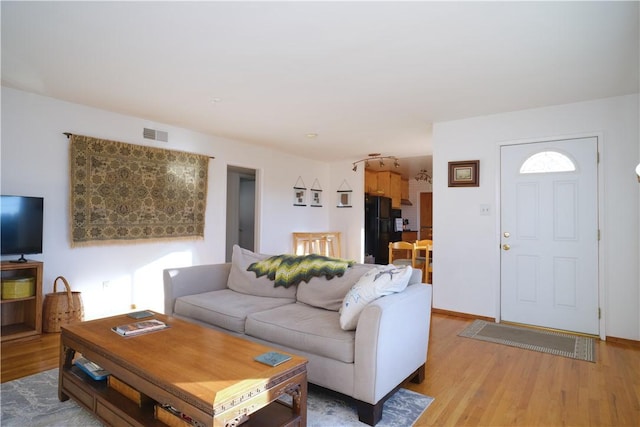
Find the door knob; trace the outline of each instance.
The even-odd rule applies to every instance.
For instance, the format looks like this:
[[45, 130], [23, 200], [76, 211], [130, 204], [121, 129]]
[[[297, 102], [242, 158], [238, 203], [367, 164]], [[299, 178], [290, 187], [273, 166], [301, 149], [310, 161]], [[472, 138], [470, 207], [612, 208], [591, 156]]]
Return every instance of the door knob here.
[[502, 246], [503, 250], [507, 251], [510, 250], [510, 246], [509, 244], [505, 244]]

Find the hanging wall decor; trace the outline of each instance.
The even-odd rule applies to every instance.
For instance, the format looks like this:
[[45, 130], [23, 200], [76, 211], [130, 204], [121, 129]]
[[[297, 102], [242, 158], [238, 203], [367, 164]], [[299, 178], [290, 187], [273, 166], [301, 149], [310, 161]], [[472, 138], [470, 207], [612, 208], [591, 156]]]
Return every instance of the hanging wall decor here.
[[467, 161], [462, 161], [448, 162], [448, 187], [479, 187], [479, 160], [469, 160]]
[[337, 208], [351, 208], [352, 206], [351, 202], [352, 196], [352, 190], [349, 185], [345, 179], [341, 184], [337, 191]]
[[317, 177], [311, 187], [311, 201], [310, 206], [313, 207], [322, 207], [322, 190], [318, 181]]
[[207, 188], [208, 156], [101, 139], [86, 136], [69, 134], [70, 142], [70, 227], [72, 247], [116, 243], [154, 241], [169, 239], [204, 239]]
[[294, 196], [294, 200], [293, 205], [296, 206], [302, 206], [302, 207], [306, 206], [306, 187], [301, 177], [299, 176], [297, 181], [293, 188]]

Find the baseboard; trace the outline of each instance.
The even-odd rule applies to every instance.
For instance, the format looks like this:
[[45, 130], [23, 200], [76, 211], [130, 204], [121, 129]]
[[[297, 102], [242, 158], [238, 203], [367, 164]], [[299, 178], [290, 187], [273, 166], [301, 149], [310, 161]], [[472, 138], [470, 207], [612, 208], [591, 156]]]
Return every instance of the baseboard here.
[[450, 316], [468, 319], [479, 320], [483, 320], [489, 322], [495, 322], [495, 318], [494, 318], [466, 313], [446, 310], [436, 308], [432, 308], [432, 313]]
[[640, 348], [640, 341], [628, 339], [609, 336], [606, 336], [606, 342], [609, 343], [614, 343], [628, 345], [634, 347]]

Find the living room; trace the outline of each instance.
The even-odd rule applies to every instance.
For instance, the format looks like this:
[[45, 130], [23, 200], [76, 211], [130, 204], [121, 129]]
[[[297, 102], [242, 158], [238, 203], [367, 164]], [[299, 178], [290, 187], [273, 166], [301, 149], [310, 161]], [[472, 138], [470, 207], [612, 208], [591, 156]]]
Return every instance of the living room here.
[[[353, 173], [351, 164], [362, 154], [336, 161], [325, 161], [235, 139], [216, 136], [175, 125], [116, 112], [119, 107], [97, 108], [19, 89], [29, 87], [29, 70], [16, 59], [3, 61], [2, 114], [2, 194], [38, 195], [45, 197], [44, 254], [33, 258], [44, 261], [44, 293], [51, 291], [54, 278], [63, 274], [84, 297], [87, 319], [129, 310], [132, 306], [161, 309], [161, 270], [165, 268], [222, 261], [225, 257], [225, 243], [217, 237], [225, 235], [226, 171], [229, 165], [259, 170], [258, 229], [256, 235], [256, 249], [265, 254], [291, 251], [291, 232], [332, 230], [343, 233], [343, 255], [349, 258], [362, 261], [363, 199], [353, 196], [351, 209], [335, 208], [336, 191], [345, 183], [357, 194], [364, 194], [362, 168]], [[600, 92], [602, 96], [572, 102], [434, 123], [431, 136], [428, 127], [414, 155], [428, 154], [430, 139], [434, 161], [434, 223], [437, 267], [433, 306], [441, 310], [499, 319], [500, 252], [493, 249], [499, 245], [498, 147], [504, 144], [590, 136], [597, 136], [601, 157], [598, 186], [600, 231], [598, 289], [602, 315], [598, 335], [640, 340], [640, 295], [637, 240], [628, 237], [638, 235], [638, 190], [633, 173], [638, 157], [638, 96], [636, 87], [625, 93]], [[211, 156], [205, 236], [202, 241], [192, 241], [71, 248], [69, 241], [68, 141], [64, 131], [142, 145], [160, 145], [142, 138], [143, 127], [167, 131], [170, 140], [160, 146]], [[480, 186], [475, 188], [451, 188], [447, 186], [448, 161], [472, 159], [480, 160]], [[317, 179], [324, 192], [324, 206], [317, 208], [292, 206], [292, 188], [300, 176], [308, 187]], [[11, 2], [3, 4], [3, 34], [39, 9], [53, 5], [38, 4], [32, 12], [28, 7], [11, 19]], [[20, 41], [4, 36], [5, 52], [17, 51]], [[401, 145], [395, 144], [393, 155], [408, 156]], [[489, 206], [489, 215], [478, 215], [480, 205]], [[615, 76], [621, 80], [630, 70], [621, 69]], [[621, 39], [620, 48], [635, 46]], [[323, 144], [320, 137], [310, 144]]]
[[[84, 300], [86, 320], [142, 309], [163, 310], [162, 270], [168, 268], [224, 262], [226, 254], [226, 181], [228, 166], [257, 170], [258, 208], [255, 251], [272, 254], [291, 252], [293, 231], [341, 231], [343, 257], [363, 261], [364, 198], [353, 196], [351, 209], [336, 208], [337, 192], [346, 183], [356, 196], [364, 193], [364, 170], [352, 171], [353, 162], [374, 150], [402, 157], [432, 154], [433, 162], [435, 268], [432, 309], [445, 317], [501, 319], [500, 151], [503, 146], [579, 138], [596, 138], [600, 157], [597, 186], [598, 230], [597, 290], [600, 312], [597, 335], [604, 339], [636, 343], [640, 341], [640, 188], [634, 170], [640, 159], [640, 116], [638, 88], [638, 2], [594, 2], [585, 22], [595, 28], [589, 43], [578, 44], [575, 34], [556, 33], [571, 40], [585, 70], [570, 77], [560, 73], [565, 64], [561, 49], [548, 44], [549, 55], [523, 76], [505, 75], [498, 59], [506, 55], [526, 64], [526, 49], [502, 49], [503, 38], [492, 39], [496, 52], [477, 51], [474, 65], [449, 64], [445, 74], [457, 75], [461, 88], [449, 102], [469, 107], [457, 116], [443, 113], [419, 120], [423, 129], [418, 142], [380, 141], [349, 144], [349, 137], [335, 139], [350, 152], [325, 161], [326, 153], [339, 152], [337, 146], [325, 146], [328, 132], [307, 138], [312, 130], [299, 125], [295, 144], [284, 130], [281, 134], [290, 146], [280, 147], [272, 140], [262, 143], [244, 128], [271, 133], [291, 116], [271, 112], [269, 103], [259, 105], [267, 126], [260, 127], [244, 121], [241, 108], [233, 106], [239, 138], [198, 128], [179, 107], [171, 120], [139, 112], [149, 102], [141, 95], [135, 104], [93, 92], [102, 86], [117, 89], [117, 80], [128, 81], [131, 72], [118, 52], [123, 40], [112, 36], [112, 43], [97, 46], [90, 55], [75, 58], [111, 57], [111, 80], [64, 76], [89, 65], [86, 61], [67, 62], [61, 58], [74, 52], [58, 45], [41, 48], [59, 32], [71, 47], [83, 40], [68, 40], [71, 23], [78, 24], [71, 4], [56, 6], [53, 2], [22, 5], [2, 1], [1, 193], [45, 197], [43, 253], [28, 258], [44, 262], [43, 293], [51, 293], [55, 277], [63, 275]], [[72, 247], [70, 240], [69, 141], [65, 132], [210, 156], [205, 234], [203, 240], [192, 240]], [[448, 162], [479, 159], [479, 187], [465, 188], [448, 187]], [[316, 179], [321, 184], [324, 199], [322, 207], [294, 206], [292, 190], [300, 177], [309, 188]], [[440, 332], [429, 352], [441, 363], [430, 375], [446, 384], [447, 351], [453, 343]], [[225, 96], [209, 102], [209, 94], [199, 94], [210, 111], [199, 115], [222, 128], [225, 103], [234, 104]], [[551, 22], [556, 30], [580, 8], [578, 3], [555, 14], [542, 4], [538, 23]], [[480, 107], [519, 89], [527, 87], [517, 108], [506, 103], [489, 112]], [[432, 92], [398, 92], [407, 99], [426, 98], [455, 88], [440, 87], [436, 79], [422, 81]], [[359, 105], [358, 114], [348, 109], [338, 112], [335, 121], [347, 121], [373, 112], [367, 107], [381, 100], [374, 97]], [[160, 83], [140, 79], [130, 83], [164, 90], [191, 76], [186, 73]], [[151, 141], [142, 137], [144, 127], [167, 132], [168, 142]], [[87, 95], [67, 100], [62, 90], [67, 86], [81, 88]], [[54, 69], [63, 83], [57, 87], [44, 77], [46, 68]], [[554, 75], [563, 75], [545, 87], [530, 75]], [[180, 105], [183, 94], [173, 93], [161, 98], [164, 104]], [[486, 363], [505, 362], [511, 357], [483, 355], [479, 358]], [[495, 64], [488, 75], [473, 71], [479, 63]], [[358, 86], [352, 75], [339, 75], [334, 78]], [[346, 63], [356, 62], [359, 56], [353, 52], [340, 59]], [[633, 366], [633, 358], [626, 353], [615, 359]], [[30, 61], [39, 56], [44, 58], [40, 69]], [[448, 6], [465, 16], [463, 4]], [[522, 371], [541, 365], [524, 361]], [[252, 86], [238, 75], [237, 86]], [[92, 19], [86, 19], [82, 30], [89, 32]], [[447, 400], [444, 386], [436, 399]], [[108, 12], [118, 17], [124, 10], [115, 8]], [[302, 155], [296, 144], [315, 154]], [[140, 51], [148, 40], [139, 34]], [[439, 409], [442, 419], [448, 420], [447, 409]], [[446, 49], [473, 50], [453, 44]], [[479, 90], [485, 87], [495, 88], [491, 95]], [[461, 326], [462, 321], [449, 319], [449, 325]], [[516, 376], [505, 376], [507, 382], [519, 380]], [[340, 14], [327, 14], [325, 23]], [[306, 93], [295, 84], [293, 92]], [[75, 11], [81, 16], [86, 3]], [[296, 68], [303, 75], [305, 63]], [[33, 56], [20, 56], [21, 49]], [[486, 206], [489, 214], [479, 213]]]

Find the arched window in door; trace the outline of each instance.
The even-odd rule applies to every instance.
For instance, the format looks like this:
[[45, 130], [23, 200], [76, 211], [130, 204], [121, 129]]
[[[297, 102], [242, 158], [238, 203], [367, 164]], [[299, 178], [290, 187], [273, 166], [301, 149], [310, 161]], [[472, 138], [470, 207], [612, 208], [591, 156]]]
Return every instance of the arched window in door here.
[[576, 170], [575, 163], [566, 155], [557, 151], [543, 151], [532, 155], [524, 161], [520, 169], [520, 174], [541, 173], [568, 172], [572, 172]]

